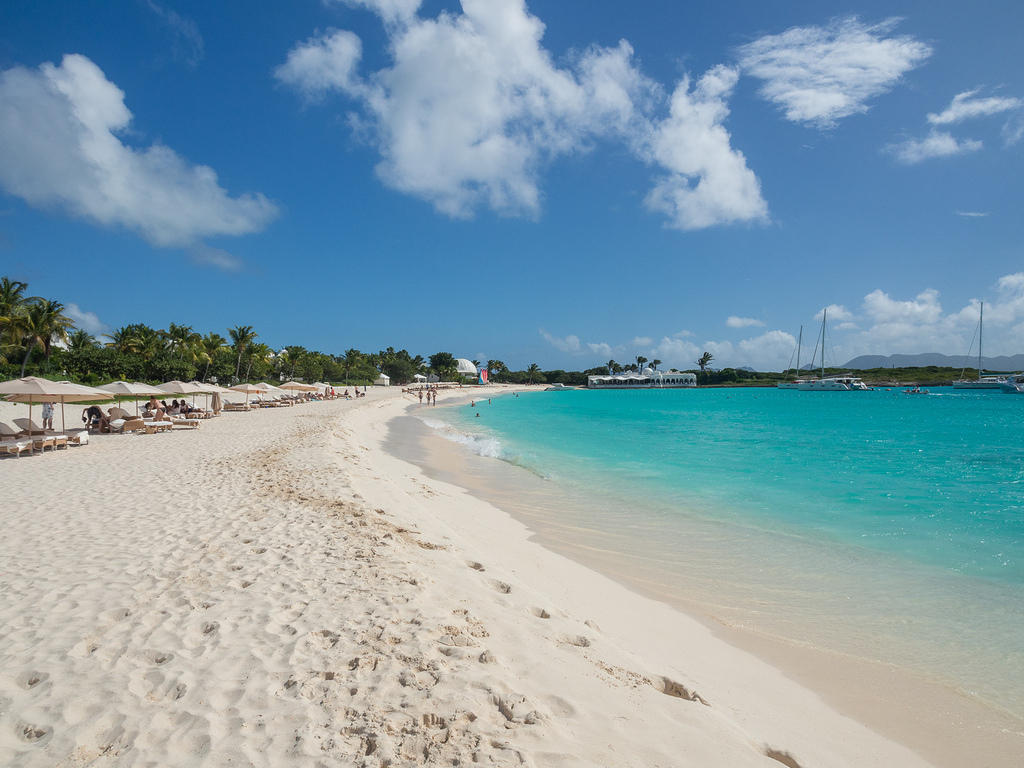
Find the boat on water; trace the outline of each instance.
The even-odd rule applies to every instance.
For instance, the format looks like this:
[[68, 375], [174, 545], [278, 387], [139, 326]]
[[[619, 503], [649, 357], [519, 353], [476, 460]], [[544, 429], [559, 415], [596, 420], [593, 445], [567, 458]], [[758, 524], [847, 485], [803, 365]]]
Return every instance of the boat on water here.
[[796, 379], [790, 382], [784, 382], [778, 385], [781, 389], [795, 389], [799, 391], [870, 391], [870, 388], [860, 378], [848, 373], [830, 376], [825, 376], [825, 346], [827, 319], [827, 307], [823, 312], [820, 340], [821, 348], [821, 369], [819, 379]]
[[575, 389], [575, 387], [568, 386], [562, 383], [555, 383], [546, 387], [544, 391], [569, 391]]
[[1024, 394], [1024, 374], [1015, 374], [1008, 377], [1001, 385], [1002, 392], [1010, 394]]
[[978, 330], [978, 379], [963, 379], [955, 380], [952, 384], [954, 389], [977, 390], [1002, 390], [1007, 381], [1007, 375], [1000, 375], [988, 374], [983, 370], [982, 357], [983, 331], [983, 319], [984, 303], [980, 302], [980, 308]]

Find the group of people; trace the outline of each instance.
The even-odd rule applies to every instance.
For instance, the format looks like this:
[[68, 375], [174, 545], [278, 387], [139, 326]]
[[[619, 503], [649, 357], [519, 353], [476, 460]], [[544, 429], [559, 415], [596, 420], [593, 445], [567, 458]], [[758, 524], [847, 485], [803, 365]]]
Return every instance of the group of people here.
[[429, 388], [425, 390], [421, 388], [418, 391], [419, 401], [422, 405], [424, 400], [424, 395], [426, 396], [427, 404], [430, 405], [436, 405], [437, 390], [433, 388]]
[[[194, 407], [184, 400], [174, 399], [169, 406], [165, 400], [158, 400], [153, 396], [145, 406], [141, 416], [161, 420], [168, 415], [188, 415], [201, 410]], [[101, 432], [108, 432], [110, 423], [115, 417], [114, 410], [117, 406], [113, 406], [107, 413], [97, 405], [91, 405], [83, 410], [81, 418], [88, 429], [96, 429]], [[52, 429], [53, 403], [45, 403], [43, 409], [44, 429]], [[50, 406], [49, 412], [46, 406]]]

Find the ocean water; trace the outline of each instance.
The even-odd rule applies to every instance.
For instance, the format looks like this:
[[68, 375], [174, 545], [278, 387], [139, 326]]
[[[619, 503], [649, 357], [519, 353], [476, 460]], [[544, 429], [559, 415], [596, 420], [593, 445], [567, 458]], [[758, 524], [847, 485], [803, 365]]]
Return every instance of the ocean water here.
[[533, 393], [426, 412], [428, 424], [482, 456], [508, 463], [551, 491], [546, 501], [537, 496], [535, 524], [572, 546], [602, 554], [656, 594], [692, 603], [728, 624], [803, 643], [898, 665], [954, 687], [1021, 718], [1024, 709], [1024, 397], [936, 388], [929, 395], [907, 396], [899, 390], [858, 393], [808, 393], [770, 389], [719, 389]]

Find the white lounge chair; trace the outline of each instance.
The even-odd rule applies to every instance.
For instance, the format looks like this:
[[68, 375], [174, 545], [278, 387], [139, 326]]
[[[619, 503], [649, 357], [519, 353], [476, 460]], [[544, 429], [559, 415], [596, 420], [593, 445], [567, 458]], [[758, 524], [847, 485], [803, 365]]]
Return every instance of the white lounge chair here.
[[0, 454], [7, 455], [14, 455], [20, 458], [21, 452], [30, 451], [32, 447], [32, 440], [23, 439], [21, 440], [8, 440], [0, 441]]

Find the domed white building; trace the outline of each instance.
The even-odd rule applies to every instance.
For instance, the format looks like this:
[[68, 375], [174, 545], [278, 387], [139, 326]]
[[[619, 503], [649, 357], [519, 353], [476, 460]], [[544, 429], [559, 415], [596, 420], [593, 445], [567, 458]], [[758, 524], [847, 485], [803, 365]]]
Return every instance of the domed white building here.
[[456, 360], [456, 370], [459, 375], [476, 376], [478, 373], [477, 369], [473, 362], [467, 359], [461, 358]]

